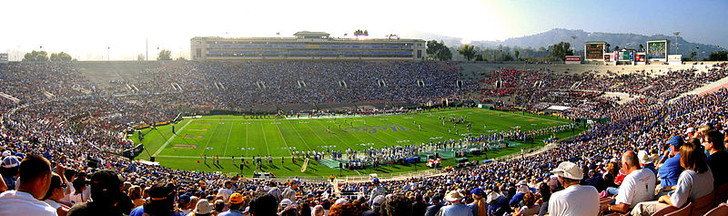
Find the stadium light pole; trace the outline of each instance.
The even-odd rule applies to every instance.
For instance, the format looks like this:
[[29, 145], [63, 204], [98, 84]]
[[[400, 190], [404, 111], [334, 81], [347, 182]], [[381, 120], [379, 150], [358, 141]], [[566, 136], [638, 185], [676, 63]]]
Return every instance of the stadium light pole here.
[[110, 46], [108, 46], [107, 49], [107, 61], [110, 61]]
[[678, 40], [680, 32], [676, 32], [672, 33], [675, 35], [676, 53], [679, 54], [679, 42]]

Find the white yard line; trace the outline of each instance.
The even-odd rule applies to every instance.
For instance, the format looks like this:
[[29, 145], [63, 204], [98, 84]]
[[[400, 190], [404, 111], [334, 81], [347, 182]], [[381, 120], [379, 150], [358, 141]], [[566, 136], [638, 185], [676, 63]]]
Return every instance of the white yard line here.
[[230, 137], [232, 133], [232, 130], [235, 125], [233, 124], [229, 124], [231, 125], [228, 136], [226, 142], [223, 155], [226, 155], [227, 150], [229, 143]]
[[[161, 151], [164, 150], [169, 143], [176, 138], [176, 134], [173, 134], [153, 155], [156, 156], [158, 156]], [[177, 131], [183, 131], [185, 127], [189, 125], [190, 123], [194, 121], [194, 119], [189, 121], [182, 127]]]

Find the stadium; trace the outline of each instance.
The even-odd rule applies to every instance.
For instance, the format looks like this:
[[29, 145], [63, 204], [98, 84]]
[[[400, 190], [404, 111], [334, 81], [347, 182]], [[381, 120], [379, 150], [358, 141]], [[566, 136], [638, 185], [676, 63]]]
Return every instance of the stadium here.
[[[494, 215], [534, 208], [534, 193], [543, 201], [570, 186], [594, 188], [604, 194], [595, 207], [602, 213], [624, 213], [621, 205], [609, 205], [612, 192], [637, 183], [618, 180], [631, 178], [628, 169], [653, 170], [661, 156], [677, 151], [705, 161], [705, 151], [724, 152], [724, 134], [727, 123], [725, 105], [728, 70], [726, 62], [672, 62], [667, 54], [668, 40], [649, 41], [647, 54], [624, 49], [607, 54], [602, 41], [587, 42], [586, 64], [515, 62], [466, 62], [425, 60], [425, 40], [413, 39], [342, 40], [320, 32], [298, 32], [295, 38], [242, 38], [196, 37], [191, 40], [192, 61], [79, 61], [63, 62], [13, 61], [0, 64], [0, 111], [2, 115], [2, 173], [6, 191], [23, 182], [14, 177], [34, 160], [48, 162], [77, 187], [68, 197], [84, 197], [85, 185], [93, 192], [99, 181], [96, 174], [113, 171], [113, 181], [148, 190], [148, 202], [139, 195], [142, 210], [155, 201], [174, 198], [173, 207], [196, 212], [202, 207], [190, 205], [190, 197], [222, 203], [220, 210], [241, 206], [237, 199], [269, 196], [286, 203], [280, 211], [299, 206], [337, 209], [343, 203], [367, 206], [357, 213], [369, 210], [368, 202], [385, 205], [398, 197], [417, 200], [424, 215], [424, 200], [475, 203], [488, 200]], [[689, 211], [705, 213], [728, 199], [725, 179], [716, 178], [726, 171], [720, 163], [711, 173], [708, 194], [688, 201]], [[649, 172], [668, 183], [667, 174]], [[59, 202], [75, 205], [73, 198]], [[159, 198], [158, 190], [169, 190]], [[683, 165], [686, 170], [702, 169]]]

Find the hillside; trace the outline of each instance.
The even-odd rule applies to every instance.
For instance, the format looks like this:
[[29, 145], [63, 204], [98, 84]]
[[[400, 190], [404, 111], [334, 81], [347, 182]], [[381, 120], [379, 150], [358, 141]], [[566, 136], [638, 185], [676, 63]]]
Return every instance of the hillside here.
[[[681, 37], [676, 37], [673, 35], [651, 35], [651, 36], [629, 33], [588, 32], [581, 30], [557, 29], [552, 30], [522, 37], [510, 38], [503, 41], [473, 41], [471, 44], [486, 48], [494, 48], [500, 46], [531, 48], [537, 49], [541, 47], [547, 47], [553, 44], [563, 41], [577, 44], [576, 49], [583, 50], [583, 44], [587, 41], [605, 41], [611, 44], [612, 49], [617, 46], [621, 48], [639, 48], [639, 44], [644, 44], [647, 40], [656, 39], [667, 39], [671, 41], [670, 52], [675, 53], [678, 51], [685, 57], [689, 56], [691, 52], [699, 52], [699, 58], [706, 58], [710, 53], [721, 49], [716, 45], [711, 45], [694, 42], [690, 42]], [[461, 46], [458, 40], [451, 37], [437, 37], [437, 35], [428, 34], [423, 36], [427, 40], [444, 40], [447, 46], [456, 47]], [[680, 49], [676, 50], [675, 41], [676, 41]], [[576, 36], [575, 40], [571, 36]]]

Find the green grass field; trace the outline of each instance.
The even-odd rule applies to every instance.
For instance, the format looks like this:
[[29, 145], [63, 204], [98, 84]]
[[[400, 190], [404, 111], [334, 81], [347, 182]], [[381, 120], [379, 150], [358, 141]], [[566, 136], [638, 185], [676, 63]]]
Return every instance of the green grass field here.
[[[251, 163], [243, 169], [243, 175], [251, 175], [255, 168], [250, 157], [260, 155], [273, 155], [273, 164], [267, 164], [262, 167], [262, 171], [269, 171], [278, 176], [327, 176], [332, 174], [339, 175], [339, 170], [328, 167], [311, 160], [306, 172], [300, 172], [303, 161], [301, 157], [296, 164], [291, 163], [291, 153], [295, 151], [314, 150], [318, 151], [335, 150], [380, 148], [391, 146], [419, 144], [459, 138], [468, 133], [475, 135], [494, 133], [511, 129], [519, 125], [522, 131], [566, 124], [570, 121], [550, 116], [503, 112], [471, 108], [469, 109], [454, 109], [413, 114], [361, 117], [338, 117], [287, 119], [247, 119], [243, 116], [206, 116], [195, 119], [187, 118], [175, 124], [141, 130], [145, 135], [142, 142], [149, 153], [143, 153], [138, 158], [149, 159], [149, 154], [156, 156], [156, 160], [163, 166], [172, 168], [210, 172], [239, 173], [240, 156], [245, 156]], [[359, 175], [373, 173], [395, 173], [426, 169], [423, 163], [418, 165], [398, 165], [354, 171], [344, 170], [342, 175]], [[518, 152], [523, 148], [535, 148], [543, 146], [542, 137], [533, 142], [510, 148], [489, 152], [486, 158], [493, 158]], [[447, 121], [444, 126], [440, 117], [465, 117], [467, 122], [472, 122], [472, 131], [468, 132], [466, 123], [455, 126]], [[557, 133], [560, 138], [571, 136], [582, 131]], [[455, 164], [453, 159], [443, 161], [444, 166]], [[215, 163], [211, 156], [220, 156], [220, 163]], [[486, 159], [485, 154], [470, 160]], [[204, 163], [203, 155], [207, 155], [207, 163]], [[286, 157], [285, 163], [281, 163], [281, 157]], [[132, 139], [139, 142], [135, 133]], [[176, 134], [171, 133], [174, 126]], [[233, 155], [236, 161], [230, 160]]]

